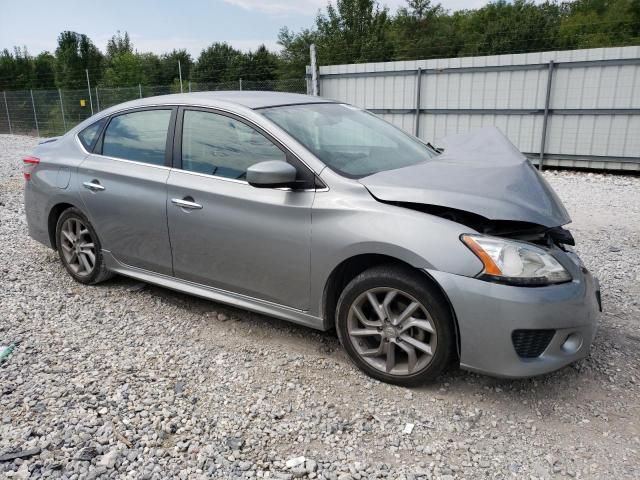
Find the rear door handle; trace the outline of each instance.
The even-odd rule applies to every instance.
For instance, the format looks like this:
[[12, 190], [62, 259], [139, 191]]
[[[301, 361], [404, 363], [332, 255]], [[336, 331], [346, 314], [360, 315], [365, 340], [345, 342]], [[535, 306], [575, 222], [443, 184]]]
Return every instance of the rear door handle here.
[[88, 189], [95, 192], [98, 191], [104, 191], [105, 187], [100, 184], [98, 180], [91, 180], [93, 181], [88, 181], [83, 183], [83, 186]]
[[194, 202], [192, 197], [185, 197], [184, 199], [180, 199], [176, 198], [171, 199], [171, 202], [177, 206], [187, 209], [192, 209], [194, 210], [203, 208], [203, 206], [195, 202]]

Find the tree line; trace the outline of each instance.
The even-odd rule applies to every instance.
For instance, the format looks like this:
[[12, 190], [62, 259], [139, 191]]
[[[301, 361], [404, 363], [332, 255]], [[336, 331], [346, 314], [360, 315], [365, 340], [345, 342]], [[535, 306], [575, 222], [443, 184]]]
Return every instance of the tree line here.
[[640, 0], [580, 0], [569, 2], [550, 0], [538, 4], [528, 0], [494, 1], [481, 8], [451, 12], [430, 0], [407, 0], [407, 5], [393, 14], [376, 0], [337, 0], [318, 13], [313, 27], [296, 32], [284, 27], [277, 38], [282, 51], [272, 52], [263, 45], [254, 51], [243, 52], [223, 42], [216, 42], [201, 51], [195, 60], [184, 48], [159, 55], [136, 51], [127, 33], [118, 33], [109, 40], [104, 54], [85, 34], [67, 31], [60, 33], [55, 52], [43, 52], [33, 57], [23, 46], [0, 52], [0, 90], [25, 89], [78, 89], [86, 87], [86, 71], [94, 86], [111, 87], [142, 85], [175, 85], [179, 80], [178, 62], [184, 82], [215, 83], [239, 80], [270, 80], [302, 77], [309, 62], [309, 45], [316, 43], [319, 65], [381, 61], [438, 58], [631, 45], [640, 45]]

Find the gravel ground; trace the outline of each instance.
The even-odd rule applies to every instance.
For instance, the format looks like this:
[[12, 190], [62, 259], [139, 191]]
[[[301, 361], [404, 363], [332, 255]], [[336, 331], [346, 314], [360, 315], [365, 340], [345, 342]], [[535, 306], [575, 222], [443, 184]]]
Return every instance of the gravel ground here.
[[[0, 367], [0, 477], [12, 478], [282, 478], [354, 479], [483, 478], [637, 478], [640, 471], [640, 380], [638, 348], [640, 344], [640, 177], [550, 171], [545, 174], [571, 211], [580, 255], [602, 281], [605, 314], [590, 358], [547, 376], [521, 381], [505, 381], [459, 371], [450, 372], [434, 384], [411, 390], [383, 384], [365, 377], [350, 364], [334, 336], [122, 278], [94, 287], [79, 285], [65, 273], [55, 253], [27, 237], [22, 198], [21, 158], [36, 144], [33, 138], [5, 135], [0, 137], [0, 344], [17, 343], [16, 351]], [[30, 457], [2, 461], [2, 454], [33, 449]], [[403, 433], [407, 424], [415, 425], [410, 433]]]

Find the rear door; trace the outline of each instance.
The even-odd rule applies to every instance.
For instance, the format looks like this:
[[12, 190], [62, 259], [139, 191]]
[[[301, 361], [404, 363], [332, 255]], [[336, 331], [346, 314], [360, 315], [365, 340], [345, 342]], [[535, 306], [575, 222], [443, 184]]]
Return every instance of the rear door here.
[[[171, 171], [168, 183], [168, 220], [175, 276], [184, 279], [303, 310], [308, 307], [310, 263], [311, 207], [315, 193], [312, 172], [291, 158], [284, 148], [254, 126], [235, 116], [209, 110], [184, 108], [178, 114], [174, 154], [178, 167]], [[250, 165], [267, 160], [291, 161], [299, 172], [299, 178], [307, 180], [310, 188], [294, 191], [283, 189], [253, 187], [246, 182], [246, 170]]]
[[78, 168], [79, 188], [89, 217], [97, 232], [102, 244], [102, 248], [111, 252], [115, 258], [124, 264], [169, 275], [172, 274], [171, 256], [166, 217], [166, 185], [170, 169], [176, 107], [138, 109], [114, 115], [109, 121], [94, 149]]

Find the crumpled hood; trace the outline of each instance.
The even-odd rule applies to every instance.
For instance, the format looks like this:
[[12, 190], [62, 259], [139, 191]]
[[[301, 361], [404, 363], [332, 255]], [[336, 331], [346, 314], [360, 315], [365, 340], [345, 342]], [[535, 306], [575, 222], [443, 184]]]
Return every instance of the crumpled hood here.
[[491, 220], [507, 220], [533, 223], [551, 228], [569, 223], [571, 219], [561, 201], [546, 181], [520, 151], [496, 128], [490, 127], [444, 138], [443, 142], [445, 150], [441, 155], [416, 165], [377, 173], [359, 180], [379, 201], [402, 202], [447, 207], [477, 214]]

